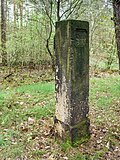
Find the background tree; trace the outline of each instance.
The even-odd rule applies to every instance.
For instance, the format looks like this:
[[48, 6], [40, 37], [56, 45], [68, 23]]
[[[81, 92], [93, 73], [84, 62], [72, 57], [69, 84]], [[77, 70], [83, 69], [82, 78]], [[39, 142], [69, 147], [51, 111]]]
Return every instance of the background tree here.
[[46, 48], [51, 58], [52, 62], [52, 67], [54, 71], [54, 58], [55, 60], [54, 56], [54, 52], [53, 49], [50, 45], [50, 43], [51, 43], [53, 47], [54, 36], [53, 36], [55, 31], [55, 27], [54, 29], [55, 23], [56, 21], [60, 21], [62, 19], [67, 19], [71, 16], [72, 12], [73, 14], [75, 9], [76, 10], [79, 5], [80, 7], [80, 3], [81, 5], [83, 1], [75, 0], [68, 1], [62, 0], [55, 0], [57, 1], [52, 0], [48, 1], [50, 0], [45, 1], [47, 0], [42, 0], [40, 1], [39, 2], [39, 3], [35, 1], [32, 1], [35, 6], [35, 7], [39, 13], [40, 12], [42, 11], [40, 9], [42, 4], [42, 7], [43, 5], [42, 9], [45, 14], [45, 15], [48, 20], [47, 29], [48, 27], [47, 31], [48, 35], [46, 41]]
[[116, 36], [117, 50], [118, 57], [119, 63], [119, 75], [120, 73], [120, 0], [113, 0], [113, 5], [114, 17], [115, 31]]
[[117, 67], [116, 44], [115, 46], [115, 43], [114, 24], [111, 20], [111, 17], [113, 13], [112, 3], [110, 1], [102, 0], [103, 1], [95, 0], [87, 0], [89, 1], [84, 1], [84, 2], [81, 7], [81, 10], [78, 11], [78, 13], [77, 17], [82, 20], [86, 20], [89, 21], [90, 27], [90, 63], [91, 69], [103, 69], [116, 69]]
[[2, 61], [2, 65], [5, 66], [7, 65], [7, 59], [6, 44], [6, 1], [5, 0], [1, 0], [1, 49]]

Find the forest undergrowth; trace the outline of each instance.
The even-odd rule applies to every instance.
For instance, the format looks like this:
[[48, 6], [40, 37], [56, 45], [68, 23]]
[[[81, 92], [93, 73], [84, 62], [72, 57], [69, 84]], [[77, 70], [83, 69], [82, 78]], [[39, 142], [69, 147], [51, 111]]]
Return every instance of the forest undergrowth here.
[[116, 73], [102, 72], [96, 73], [90, 77], [90, 100], [89, 104], [90, 108], [89, 116], [91, 123], [90, 131], [91, 133], [91, 138], [86, 144], [82, 144], [75, 148], [66, 143], [58, 143], [54, 135], [53, 120], [55, 108], [55, 100], [54, 77], [54, 73], [50, 70], [46, 71], [42, 71], [30, 70], [32, 71], [24, 70], [20, 70], [14, 71], [14, 70], [10, 73], [6, 70], [2, 69], [0, 73], [0, 159], [3, 160], [70, 160], [119, 160], [120, 158], [120, 93], [120, 76]]

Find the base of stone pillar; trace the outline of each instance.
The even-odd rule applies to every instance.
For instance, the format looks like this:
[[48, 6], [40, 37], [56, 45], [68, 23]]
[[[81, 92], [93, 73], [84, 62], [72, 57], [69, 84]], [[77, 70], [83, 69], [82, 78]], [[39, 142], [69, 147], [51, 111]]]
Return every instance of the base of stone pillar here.
[[64, 142], [66, 142], [72, 145], [73, 146], [77, 146], [83, 143], [88, 141], [90, 138], [90, 132], [89, 130], [90, 126], [90, 122], [89, 118], [80, 119], [82, 120], [77, 124], [73, 126], [71, 126], [62, 122], [59, 120], [55, 118], [54, 125], [55, 123], [55, 136], [58, 140], [59, 138], [59, 141]]

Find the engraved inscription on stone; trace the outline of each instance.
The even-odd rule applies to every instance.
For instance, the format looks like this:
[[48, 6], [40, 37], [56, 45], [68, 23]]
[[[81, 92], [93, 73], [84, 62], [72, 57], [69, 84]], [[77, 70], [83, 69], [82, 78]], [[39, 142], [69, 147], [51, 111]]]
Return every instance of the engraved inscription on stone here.
[[86, 30], [79, 29], [77, 28], [75, 32], [75, 42], [77, 46], [85, 46], [87, 41], [86, 38], [87, 34]]

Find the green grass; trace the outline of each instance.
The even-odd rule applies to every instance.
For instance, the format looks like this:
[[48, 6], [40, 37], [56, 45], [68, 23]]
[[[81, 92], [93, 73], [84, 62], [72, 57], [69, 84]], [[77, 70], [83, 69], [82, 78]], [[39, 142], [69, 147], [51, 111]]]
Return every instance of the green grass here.
[[[24, 83], [20, 86], [7, 88], [6, 86], [0, 93], [0, 125], [1, 123], [0, 130], [0, 144], [1, 152], [0, 159], [9, 158], [14, 159], [21, 157], [25, 151], [28, 144], [31, 143], [30, 136], [33, 131], [38, 132], [38, 130], [35, 130], [34, 126], [30, 127], [30, 133], [25, 132], [23, 135], [20, 130], [21, 124], [26, 123], [29, 117], [34, 118], [36, 122], [40, 119], [44, 117], [48, 118], [54, 116], [55, 106], [55, 94], [54, 83], [52, 82], [46, 83], [48, 82], [36, 82], [38, 83], [24, 84]], [[92, 118], [96, 125], [101, 125], [109, 123], [114, 126], [113, 120], [115, 124], [118, 122], [119, 116], [116, 111], [119, 107], [120, 87], [120, 76], [108, 76], [110, 77], [98, 78], [90, 78], [90, 110], [94, 110], [95, 114]], [[79, 160], [95, 160], [101, 158], [101, 152], [97, 153], [92, 156], [80, 154], [79, 155], [79, 151], [76, 156], [70, 157], [70, 159]], [[31, 148], [31, 153], [34, 156], [38, 156], [44, 154], [44, 151], [33, 151]], [[60, 146], [64, 152], [71, 149], [69, 145], [65, 144]], [[114, 141], [114, 136], [110, 134], [106, 136], [108, 140]], [[113, 130], [111, 127], [111, 133]]]
[[71, 159], [69, 160], [97, 160], [101, 158], [102, 157], [102, 153], [103, 152], [100, 151], [96, 152], [94, 155], [90, 156], [92, 155], [78, 153], [74, 156], [69, 158]]
[[13, 137], [18, 140], [21, 139], [22, 134], [21, 136], [19, 129], [20, 128], [20, 124], [26, 121], [27, 121], [28, 117], [35, 118], [33, 119], [38, 120], [42, 117], [48, 117], [53, 116], [55, 107], [54, 92], [54, 83], [46, 83], [40, 82], [42, 83], [35, 83], [37, 84], [32, 83], [31, 85], [25, 85], [18, 87], [14, 87], [9, 89], [5, 89], [0, 92], [0, 125], [1, 123], [0, 129], [1, 133], [0, 134], [0, 147], [2, 147], [3, 153], [2, 151], [2, 156], [7, 158], [10, 157], [14, 158], [17, 156], [21, 155], [22, 151], [24, 150], [24, 146], [25, 144], [20, 143], [22, 142], [17, 142], [17, 144], [12, 145], [12, 141]]
[[[100, 122], [105, 122], [108, 120], [110, 120], [114, 119], [116, 121], [119, 119], [114, 117], [117, 117], [115, 109], [118, 108], [119, 103], [120, 91], [120, 77], [118, 76], [110, 76], [112, 77], [102, 78], [92, 78], [90, 82], [90, 107], [94, 106], [94, 109], [98, 111], [99, 116], [97, 117], [96, 116], [96, 121], [98, 121], [99, 123], [99, 117], [100, 115]], [[103, 113], [103, 115], [100, 114]]]
[[[0, 106], [1, 117], [0, 118], [0, 123], [6, 125], [10, 125], [15, 122], [15, 119], [18, 123], [18, 121], [26, 118], [26, 115], [33, 116], [39, 118], [42, 116], [47, 116], [54, 112], [54, 107], [55, 104], [54, 99], [54, 84], [50, 83], [36, 83], [38, 84], [25, 85], [22, 86], [17, 88], [13, 88], [13, 90], [3, 91], [0, 94], [1, 101]], [[43, 100], [45, 104], [44, 107], [42, 105], [41, 107]], [[39, 102], [39, 106], [35, 106], [38, 105], [38, 104]], [[34, 105], [35, 103], [36, 105]]]
[[40, 82], [39, 83], [35, 83], [27, 85], [22, 86], [17, 88], [17, 90], [16, 88], [17, 92], [26, 93], [32, 93], [30, 94], [40, 93], [46, 95], [50, 94], [48, 93], [53, 93], [54, 89], [54, 84], [50, 83]]

